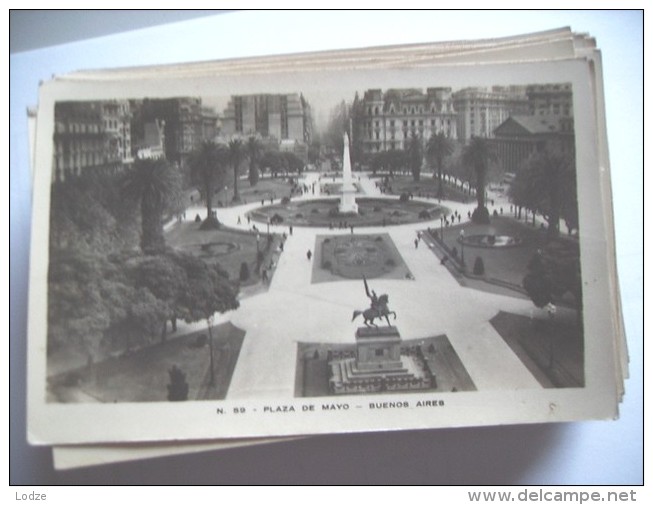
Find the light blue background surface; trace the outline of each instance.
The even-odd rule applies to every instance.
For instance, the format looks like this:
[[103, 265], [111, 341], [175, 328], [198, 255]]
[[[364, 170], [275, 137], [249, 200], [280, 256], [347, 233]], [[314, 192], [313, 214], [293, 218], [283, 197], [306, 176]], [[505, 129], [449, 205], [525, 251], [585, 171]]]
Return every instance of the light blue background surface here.
[[[246, 12], [228, 13], [10, 55], [10, 288], [11, 378], [12, 382], [11, 449], [12, 484], [90, 483], [202, 483], [243, 484], [252, 483], [501, 484], [640, 484], [643, 478], [643, 13], [632, 11], [348, 12]], [[26, 108], [37, 104], [38, 83], [55, 75], [82, 69], [196, 61], [259, 55], [435, 41], [500, 37], [564, 27], [594, 35], [603, 55], [607, 116], [616, 229], [617, 255], [623, 307], [631, 360], [631, 377], [626, 383], [626, 394], [618, 422], [587, 422], [558, 425], [516, 426], [385, 434], [331, 436], [273, 445], [119, 465], [106, 469], [91, 469], [60, 473], [52, 471], [48, 450], [25, 445], [24, 377], [31, 182], [29, 167]], [[84, 23], [84, 12], [69, 13]]]

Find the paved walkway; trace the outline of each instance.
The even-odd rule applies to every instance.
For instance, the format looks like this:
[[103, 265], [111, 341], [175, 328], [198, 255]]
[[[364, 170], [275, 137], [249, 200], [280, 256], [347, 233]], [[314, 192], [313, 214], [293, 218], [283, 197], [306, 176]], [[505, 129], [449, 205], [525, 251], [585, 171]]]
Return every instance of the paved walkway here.
[[[270, 231], [289, 235], [267, 292], [243, 298], [239, 310], [222, 315], [220, 321], [229, 320], [247, 332], [232, 379], [228, 394], [229, 399], [294, 398], [297, 342], [353, 343], [355, 330], [360, 322], [351, 322], [353, 310], [367, 308], [369, 304], [361, 281], [342, 280], [311, 285], [312, 261], [307, 258], [307, 251], [314, 253], [316, 235], [346, 233], [350, 230], [328, 230], [324, 228], [294, 227], [290, 236], [288, 227], [271, 225]], [[410, 280], [373, 279], [368, 282], [376, 292], [389, 294], [389, 306], [399, 314], [395, 323], [404, 339], [419, 339], [445, 333], [479, 390], [539, 388], [539, 384], [488, 321], [501, 310], [529, 316], [546, 317], [534, 309], [531, 301], [464, 288], [456, 282], [423, 240], [414, 245], [417, 231], [441, 226], [439, 220], [394, 226], [358, 228], [361, 233], [386, 233], [390, 235], [414, 277]], [[239, 206], [216, 209], [219, 220], [229, 227], [247, 229], [256, 224], [259, 230], [267, 231], [267, 223], [247, 223], [246, 213], [261, 206], [260, 201]], [[294, 199], [310, 199], [320, 197], [318, 173], [306, 173], [300, 182], [310, 187], [315, 183], [315, 194], [311, 190]], [[384, 197], [368, 174], [360, 174], [359, 185], [363, 194], [369, 196]], [[451, 213], [456, 211], [462, 215], [464, 223], [476, 203], [442, 201]], [[186, 210], [186, 220], [194, 219], [196, 214], [205, 217], [207, 211], [200, 206]], [[499, 193], [494, 196], [496, 206], [506, 202]], [[196, 324], [179, 330], [181, 334], [196, 328]]]

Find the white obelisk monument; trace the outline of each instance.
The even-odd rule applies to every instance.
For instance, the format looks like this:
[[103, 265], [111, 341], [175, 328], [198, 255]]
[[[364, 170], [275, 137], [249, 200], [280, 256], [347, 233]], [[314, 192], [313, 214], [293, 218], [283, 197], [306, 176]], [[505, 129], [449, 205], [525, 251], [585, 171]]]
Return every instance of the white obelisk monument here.
[[340, 200], [339, 209], [339, 213], [358, 214], [358, 206], [355, 199], [356, 188], [352, 181], [351, 164], [349, 149], [349, 138], [347, 133], [345, 131], [344, 138], [343, 161], [343, 170], [342, 193]]

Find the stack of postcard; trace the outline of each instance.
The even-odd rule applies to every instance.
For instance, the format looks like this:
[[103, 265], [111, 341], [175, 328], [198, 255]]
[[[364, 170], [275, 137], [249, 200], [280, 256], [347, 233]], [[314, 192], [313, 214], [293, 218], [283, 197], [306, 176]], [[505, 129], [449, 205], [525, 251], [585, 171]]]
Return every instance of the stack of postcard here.
[[350, 50], [151, 67], [80, 71], [43, 83], [34, 122], [34, 182], [29, 319], [28, 436], [31, 444], [54, 446], [55, 467], [66, 468], [334, 433], [616, 419], [627, 372], [627, 354], [617, 282], [600, 52], [590, 36], [562, 29], [510, 38]]

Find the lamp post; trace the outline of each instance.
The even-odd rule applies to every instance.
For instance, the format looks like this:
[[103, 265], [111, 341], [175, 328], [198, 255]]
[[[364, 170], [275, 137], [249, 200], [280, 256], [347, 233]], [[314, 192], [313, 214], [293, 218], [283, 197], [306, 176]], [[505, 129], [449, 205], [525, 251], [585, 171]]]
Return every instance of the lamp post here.
[[552, 303], [550, 303], [546, 306], [549, 318], [549, 359], [548, 368], [551, 369], [553, 368], [554, 356], [554, 338], [553, 340], [554, 332], [554, 321], [556, 310], [556, 306]]
[[260, 234], [257, 230], [256, 239], [256, 248], [257, 252], [256, 256], [257, 274], [260, 270], [261, 262], [261, 257], [259, 245], [260, 238]]
[[461, 244], [461, 266], [463, 270], [465, 269], [464, 250], [464, 237], [465, 235], [464, 230], [461, 230], [459, 235], [459, 239]]
[[213, 314], [207, 318], [209, 337], [210, 364], [210, 385], [213, 386], [215, 382], [214, 369], [214, 359], [213, 344], [213, 340], [211, 328], [214, 319]]

